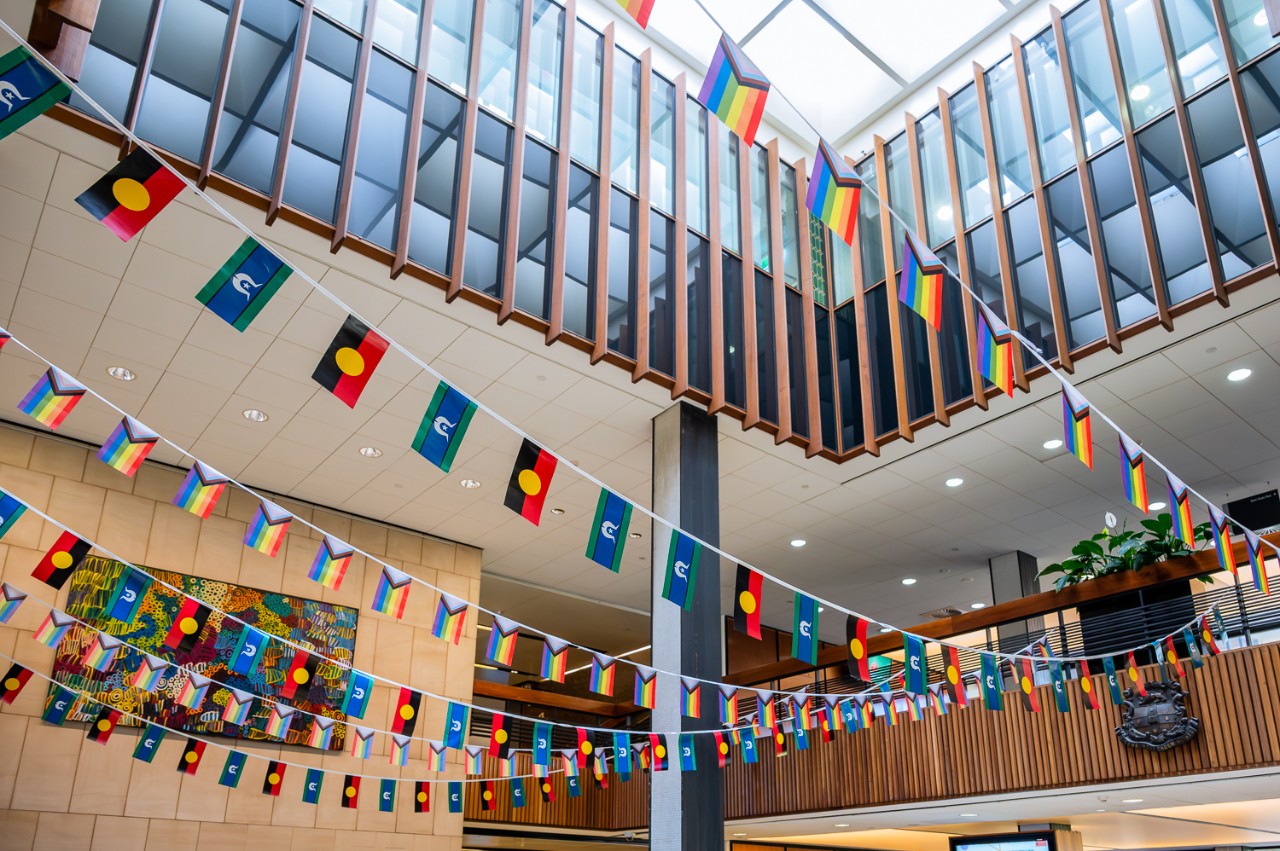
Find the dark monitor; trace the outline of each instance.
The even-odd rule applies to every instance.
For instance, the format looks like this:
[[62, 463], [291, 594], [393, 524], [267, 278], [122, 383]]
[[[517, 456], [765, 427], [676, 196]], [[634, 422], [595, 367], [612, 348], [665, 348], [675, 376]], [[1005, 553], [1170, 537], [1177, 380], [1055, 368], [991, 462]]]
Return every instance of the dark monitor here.
[[1040, 832], [963, 837], [951, 837], [950, 842], [951, 851], [1057, 851], [1055, 838], [1051, 832]]
[[[1223, 507], [1226, 513], [1244, 527], [1256, 532], [1267, 530], [1280, 525], [1280, 492], [1272, 490], [1266, 492], [1225, 503]], [[1240, 534], [1239, 526], [1235, 526], [1235, 533]]]

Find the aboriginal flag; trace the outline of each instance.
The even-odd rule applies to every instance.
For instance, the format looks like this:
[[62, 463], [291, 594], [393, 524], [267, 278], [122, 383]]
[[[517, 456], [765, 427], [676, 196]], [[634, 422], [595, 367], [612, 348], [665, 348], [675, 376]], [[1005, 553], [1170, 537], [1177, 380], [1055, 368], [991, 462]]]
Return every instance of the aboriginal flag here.
[[348, 316], [313, 373], [313, 379], [350, 407], [354, 409], [359, 398], [380, 362], [388, 347], [388, 341], [354, 316]]
[[123, 241], [128, 241], [145, 227], [169, 203], [181, 192], [185, 185], [181, 179], [144, 149], [139, 148], [119, 163], [76, 199], [81, 206], [114, 233]]

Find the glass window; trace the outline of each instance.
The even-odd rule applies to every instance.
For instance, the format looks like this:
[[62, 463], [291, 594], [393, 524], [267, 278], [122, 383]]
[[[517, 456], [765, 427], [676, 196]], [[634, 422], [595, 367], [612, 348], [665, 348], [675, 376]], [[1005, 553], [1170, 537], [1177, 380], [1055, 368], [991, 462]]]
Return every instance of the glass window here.
[[806, 366], [807, 349], [803, 325], [805, 315], [802, 298], [799, 292], [788, 289], [785, 294], [786, 298], [786, 310], [790, 409], [792, 432], [805, 438], [809, 436], [807, 371]]
[[[1046, 359], [1051, 359], [1058, 354], [1038, 215], [1033, 199], [1028, 198], [1010, 209], [1005, 215], [1013, 270], [1015, 300], [1019, 331], [1042, 351]], [[1031, 352], [1024, 348], [1024, 365], [1030, 369], [1036, 362]]]
[[1071, 67], [1072, 85], [1078, 108], [1087, 154], [1093, 155], [1121, 137], [1115, 84], [1097, 4], [1085, 2], [1063, 18], [1066, 43]]
[[675, 292], [674, 281], [675, 265], [678, 259], [678, 245], [675, 241], [675, 224], [659, 213], [650, 211], [650, 235], [649, 330], [649, 361], [650, 367], [670, 377], [675, 376]]
[[407, 62], [416, 65], [418, 51], [419, 21], [422, 9], [422, 0], [380, 0], [377, 7], [374, 31], [374, 42]]
[[986, 79], [994, 145], [1001, 184], [1001, 196], [1004, 204], [1009, 205], [1031, 190], [1031, 172], [1027, 144], [1027, 138], [1013, 57], [1008, 57], [986, 73]]
[[1249, 153], [1244, 143], [1230, 87], [1225, 83], [1189, 103], [1188, 109], [1194, 143], [1202, 172], [1213, 230], [1225, 278], [1229, 280], [1272, 259], [1268, 246]]
[[839, 431], [836, 420], [836, 390], [834, 372], [831, 319], [826, 309], [815, 305], [815, 334], [819, 400], [819, 412], [821, 428], [821, 441], [824, 448], [833, 452], [839, 452]]
[[719, 169], [720, 173], [720, 214], [722, 247], [737, 254], [741, 251], [741, 221], [739, 144], [737, 136], [726, 131], [718, 133], [720, 145]]
[[917, 122], [917, 130], [926, 218], [927, 240], [932, 247], [954, 238], [955, 233], [943, 129], [939, 111], [935, 110]]
[[[900, 306], [899, 315], [905, 371], [905, 383], [908, 405], [908, 418], [913, 422], [934, 412], [932, 392], [932, 374], [928, 348], [928, 325], [925, 320], [912, 310]], [[896, 292], [889, 297], [896, 297]]]
[[[291, 76], [299, 19], [299, 7], [288, 0], [263, 0], [243, 8], [213, 160], [213, 170], [263, 193], [271, 192], [286, 95]], [[86, 74], [81, 86], [91, 78]]]
[[1280, 137], [1280, 54], [1270, 56], [1242, 73], [1241, 80], [1247, 107], [1258, 146], [1269, 191], [1269, 201], [1274, 211], [1280, 198], [1280, 145], [1275, 144]]
[[1047, 199], [1051, 229], [1054, 240], [1066, 316], [1068, 343], [1072, 350], [1103, 337], [1106, 331], [1095, 268], [1092, 257], [1078, 175], [1072, 173], [1049, 186]]
[[595, 325], [594, 288], [596, 277], [596, 203], [598, 178], [573, 164], [570, 168], [568, 205], [566, 219], [565, 275], [563, 283], [564, 316], [563, 321], [566, 330], [588, 340], [595, 339]]
[[[151, 0], [102, 0], [86, 53], [78, 86], [117, 120], [124, 120], [149, 21], [152, 4]], [[72, 94], [71, 105], [90, 115], [97, 117], [97, 112], [77, 95]]]
[[688, 376], [691, 386], [707, 393], [711, 392], [711, 295], [710, 266], [711, 260], [708, 241], [690, 232], [687, 238], [687, 254], [688, 366]]
[[1173, 103], [1172, 88], [1152, 0], [1115, 0], [1112, 5], [1112, 17], [1129, 106], [1134, 126], [1138, 127], [1170, 108]]
[[864, 187], [859, 200], [859, 220], [856, 228], [860, 243], [860, 257], [863, 288], [869, 288], [885, 278], [883, 244], [880, 222], [880, 206], [878, 200], [873, 196], [879, 191], [874, 159], [869, 157], [860, 164], [858, 168]]
[[1111, 294], [1116, 306], [1119, 327], [1125, 327], [1155, 314], [1157, 309], [1150, 271], [1147, 260], [1141, 224], [1133, 190], [1133, 184], [1126, 150], [1118, 146], [1093, 161], [1090, 166], [1101, 227], [1104, 256], [1107, 264]]
[[773, 294], [774, 279], [757, 270], [755, 278], [756, 324], [758, 390], [757, 400], [761, 419], [774, 424], [778, 422], [778, 396], [775, 317]]
[[1150, 206], [1164, 279], [1171, 304], [1176, 304], [1207, 290], [1212, 286], [1197, 210], [1194, 205], [1185, 156], [1175, 116], [1168, 115], [1143, 130], [1137, 137], [1143, 176]]
[[372, 54], [361, 118], [361, 127], [348, 226], [350, 233], [388, 249], [393, 248], [399, 215], [399, 202], [403, 189], [409, 114], [414, 72], [376, 50]]
[[885, 153], [887, 181], [887, 203], [895, 215], [890, 217], [891, 231], [896, 268], [901, 267], [905, 232], [902, 222], [915, 223], [915, 207], [909, 159], [909, 147], [905, 133], [885, 144]]
[[520, 206], [517, 257], [515, 275], [515, 306], [528, 314], [548, 319], [551, 284], [551, 226], [554, 219], [555, 199], [556, 154], [531, 138], [525, 140], [523, 176], [519, 202]]
[[562, 55], [564, 31], [564, 9], [549, 0], [533, 0], [532, 21], [530, 36], [529, 79], [526, 116], [527, 132], [553, 145], [558, 143]]
[[654, 73], [651, 78], [651, 104], [652, 122], [651, 139], [650, 186], [651, 202], [654, 207], [668, 214], [674, 214], [675, 88], [671, 83]]
[[1007, 322], [1004, 294], [1001, 278], [994, 223], [989, 221], [969, 233], [966, 238], [968, 249], [970, 269], [970, 284], [972, 289], [985, 304]]
[[357, 40], [338, 27], [321, 18], [315, 18], [312, 23], [303, 70], [298, 105], [286, 173], [283, 198], [285, 203], [326, 222], [334, 222], [336, 197], [342, 159], [346, 148], [348, 119], [351, 103], [357, 48]]
[[463, 100], [433, 82], [426, 87], [422, 130], [418, 155], [413, 211], [411, 217], [408, 255], [411, 260], [445, 274], [450, 274], [453, 223], [456, 206], [459, 141], [464, 110]]
[[834, 303], [838, 305], [842, 304], [854, 295], [853, 260], [852, 248], [841, 238], [832, 233], [829, 236], [829, 252], [832, 283], [834, 291]]
[[612, 182], [634, 193], [638, 184], [639, 125], [639, 93], [641, 69], [639, 61], [620, 49], [616, 49], [614, 58], [612, 135], [611, 144], [611, 155]]
[[[608, 344], [610, 349], [631, 358], [635, 358], [635, 341], [634, 337], [635, 319], [634, 311], [637, 274], [636, 252], [632, 236], [637, 231], [637, 202], [623, 191], [612, 187], [609, 206], [608, 299]], [[661, 275], [665, 273], [668, 238], [665, 233], [651, 233], [650, 258], [651, 264], [656, 263]]]
[[1202, 0], [1164, 0], [1164, 6], [1185, 97], [1189, 97], [1226, 75], [1226, 65], [1223, 59], [1221, 43], [1211, 4]]
[[836, 351], [836, 375], [840, 408], [840, 433], [841, 451], [848, 451], [864, 443], [861, 385], [861, 373], [855, 304], [851, 302], [835, 312]]
[[769, 182], [768, 153], [765, 148], [755, 144], [752, 149], [752, 184], [751, 188], [752, 208], [753, 258], [756, 266], [768, 272], [772, 271], [771, 258], [770, 186]]
[[1277, 39], [1272, 37], [1270, 23], [1262, 0], [1222, 0], [1233, 52], [1237, 65], [1242, 64], [1259, 55], [1277, 43]]
[[354, 31], [362, 32], [365, 13], [366, 0], [315, 0], [314, 6], [316, 10], [325, 14]]
[[[949, 272], [944, 280], [942, 294], [942, 327], [939, 336], [940, 367], [942, 375], [944, 404], [951, 405], [973, 395], [972, 378], [966, 327], [965, 313], [968, 299]], [[937, 251], [937, 256], [951, 270], [959, 269], [955, 245], [953, 241]]]
[[971, 84], [952, 97], [950, 101], [954, 138], [954, 143], [960, 186], [964, 227], [970, 227], [991, 214], [992, 205], [979, 106], [975, 87]]
[[689, 227], [704, 234], [709, 231], [708, 188], [708, 143], [707, 112], [696, 100], [688, 99], [686, 105], [686, 143], [687, 149], [686, 170], [687, 216]]
[[468, 91], [468, 81], [475, 0], [434, 0], [432, 10], [432, 28], [429, 45], [428, 67], [429, 75], [464, 94]]
[[170, 0], [162, 8], [151, 71], [145, 83], [136, 129], [138, 135], [152, 143], [188, 160], [200, 162], [213, 92], [218, 76], [228, 17], [227, 10], [201, 0]]
[[724, 361], [726, 402], [744, 410], [747, 404], [746, 390], [743, 292], [742, 279], [743, 272], [741, 259], [726, 253], [722, 253], [722, 302], [724, 333]]
[[780, 169], [781, 189], [781, 214], [784, 272], [784, 278], [788, 286], [799, 289], [800, 282], [799, 216], [795, 169], [783, 162]]
[[1046, 30], [1023, 47], [1027, 70], [1029, 96], [1043, 179], [1050, 179], [1075, 164], [1075, 151], [1057, 46], [1052, 30]]
[[576, 27], [574, 45], [573, 90], [571, 95], [572, 121], [569, 144], [571, 157], [593, 169], [598, 169], [601, 138], [601, 108], [603, 61], [603, 40], [600, 34], [578, 20]]
[[478, 115], [476, 142], [463, 273], [464, 284], [476, 290], [501, 299], [501, 270], [511, 131], [509, 127], [485, 113]]
[[481, 47], [479, 91], [479, 102], [508, 120], [513, 118], [521, 21], [520, 0], [486, 0]]
[[879, 286], [865, 294], [868, 342], [871, 365], [871, 390], [874, 423], [877, 436], [881, 436], [898, 429], [898, 417], [891, 335], [887, 298], [887, 286]]
[[828, 279], [827, 275], [828, 259], [826, 248], [829, 231], [821, 221], [809, 213], [806, 207], [801, 215], [806, 223], [810, 250], [811, 281], [813, 286], [813, 297], [816, 303], [823, 306], [828, 306]]

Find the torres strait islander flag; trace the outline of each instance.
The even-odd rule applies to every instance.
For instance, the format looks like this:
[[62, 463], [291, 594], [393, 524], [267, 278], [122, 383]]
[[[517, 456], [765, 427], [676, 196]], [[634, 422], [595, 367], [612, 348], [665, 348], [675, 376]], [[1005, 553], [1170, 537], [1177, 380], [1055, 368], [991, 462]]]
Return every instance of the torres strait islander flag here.
[[437, 386], [433, 398], [424, 415], [411, 447], [415, 451], [445, 472], [449, 472], [467, 430], [477, 408], [475, 403], [453, 387], [442, 381]]
[[[70, 95], [70, 88], [24, 47], [20, 46], [0, 57], [0, 139], [4, 139]], [[644, 6], [645, 21], [654, 0], [630, 0], [622, 3], [624, 7], [638, 5]], [[629, 7], [628, 12], [637, 17]]]
[[0, 538], [4, 537], [26, 510], [26, 505], [16, 498], [0, 490]]
[[252, 238], [248, 238], [198, 293], [196, 299], [239, 332], [245, 331], [265, 306], [278, 291], [293, 270], [272, 252]]
[[365, 388], [389, 346], [388, 341], [354, 316], [348, 316], [313, 373], [314, 380], [351, 408], [355, 407], [361, 394]]
[[620, 571], [622, 557], [632, 512], [632, 503], [602, 487], [598, 503], [586, 555], [594, 562], [616, 573]]
[[78, 204], [124, 241], [130, 240], [139, 232], [183, 190], [185, 184], [179, 177], [144, 149], [138, 147], [76, 199]]

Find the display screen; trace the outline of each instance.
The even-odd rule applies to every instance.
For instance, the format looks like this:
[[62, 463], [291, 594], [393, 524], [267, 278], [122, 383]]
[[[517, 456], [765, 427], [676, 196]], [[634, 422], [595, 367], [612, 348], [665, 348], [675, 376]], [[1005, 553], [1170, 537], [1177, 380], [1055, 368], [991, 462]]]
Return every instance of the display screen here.
[[951, 851], [1056, 851], [1056, 844], [1052, 835], [1048, 833], [1029, 833], [957, 838], [950, 839]]

